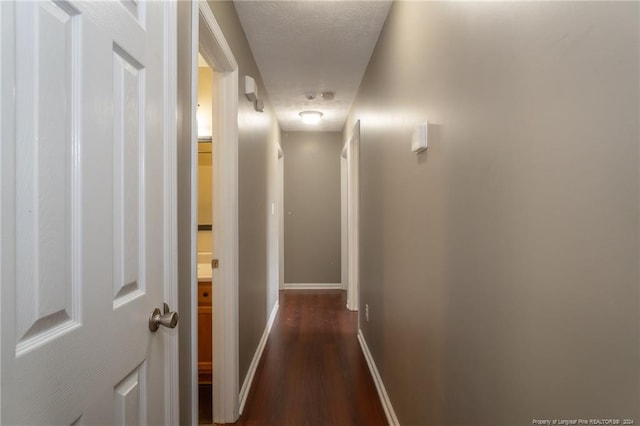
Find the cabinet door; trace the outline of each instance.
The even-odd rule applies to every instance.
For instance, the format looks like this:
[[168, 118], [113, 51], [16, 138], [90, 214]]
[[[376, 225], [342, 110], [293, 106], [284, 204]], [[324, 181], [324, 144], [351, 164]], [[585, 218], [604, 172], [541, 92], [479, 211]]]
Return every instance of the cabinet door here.
[[198, 365], [199, 383], [204, 384], [212, 383], [212, 302], [211, 283], [200, 283], [198, 286]]

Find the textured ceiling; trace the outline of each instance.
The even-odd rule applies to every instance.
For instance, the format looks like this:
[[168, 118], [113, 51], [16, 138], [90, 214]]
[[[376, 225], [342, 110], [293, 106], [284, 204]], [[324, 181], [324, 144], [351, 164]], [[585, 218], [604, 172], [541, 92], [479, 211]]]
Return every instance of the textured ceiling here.
[[[330, 1], [326, 0], [280, 1], [261, 1], [235, 0], [234, 3], [282, 130], [287, 131], [303, 131], [308, 130], [341, 131], [391, 5], [391, 1]], [[320, 124], [313, 126], [306, 125], [300, 121], [299, 112], [308, 109], [321, 111], [324, 115]], [[324, 100], [318, 95], [323, 91], [334, 91], [336, 96], [332, 101]], [[305, 92], [314, 92], [318, 94], [315, 100], [309, 102], [305, 97]]]

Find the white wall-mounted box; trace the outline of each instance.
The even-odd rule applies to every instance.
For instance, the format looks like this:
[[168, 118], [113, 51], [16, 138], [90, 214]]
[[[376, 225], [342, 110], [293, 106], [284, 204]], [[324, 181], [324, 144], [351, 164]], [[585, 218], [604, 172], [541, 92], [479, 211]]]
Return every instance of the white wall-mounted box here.
[[245, 95], [249, 101], [254, 102], [257, 100], [258, 96], [258, 92], [256, 84], [254, 79], [253, 78], [249, 76], [245, 76], [244, 78], [245, 86]]
[[428, 122], [424, 121], [426, 122], [420, 124], [414, 131], [412, 135], [411, 147], [411, 151], [417, 154], [427, 149], [428, 147]]

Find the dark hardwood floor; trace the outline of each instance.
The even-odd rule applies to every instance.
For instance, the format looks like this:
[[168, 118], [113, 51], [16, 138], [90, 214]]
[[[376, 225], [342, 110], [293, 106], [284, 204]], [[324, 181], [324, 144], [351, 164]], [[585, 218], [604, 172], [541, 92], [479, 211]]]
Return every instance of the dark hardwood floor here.
[[386, 419], [365, 359], [357, 341], [357, 314], [346, 310], [346, 291], [282, 291], [280, 295], [280, 307], [244, 409], [244, 413], [236, 424], [241, 426], [258, 425], [272, 426], [289, 425], [303, 426], [328, 425], [387, 425]]

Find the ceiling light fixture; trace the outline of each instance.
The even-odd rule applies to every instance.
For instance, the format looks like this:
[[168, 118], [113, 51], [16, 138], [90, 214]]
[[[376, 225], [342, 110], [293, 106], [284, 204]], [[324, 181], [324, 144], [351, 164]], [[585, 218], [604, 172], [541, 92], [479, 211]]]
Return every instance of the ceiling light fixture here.
[[305, 124], [317, 124], [320, 122], [321, 118], [324, 115], [319, 111], [303, 111], [299, 113], [299, 114], [302, 120]]

